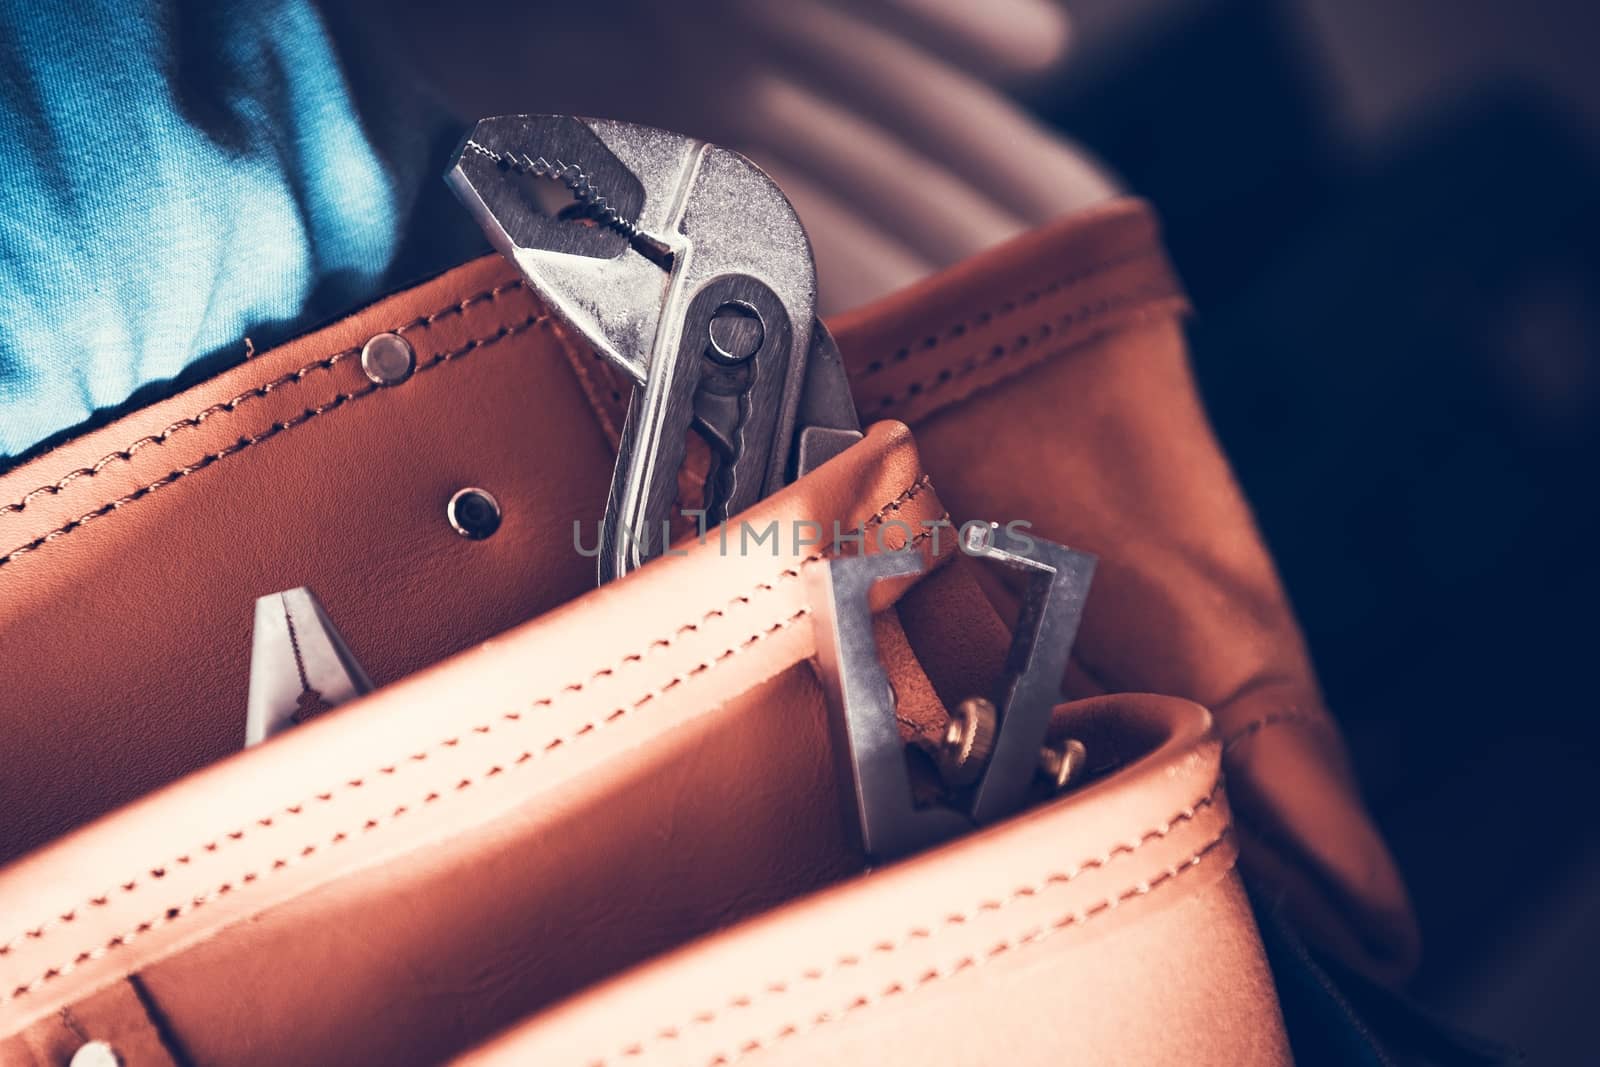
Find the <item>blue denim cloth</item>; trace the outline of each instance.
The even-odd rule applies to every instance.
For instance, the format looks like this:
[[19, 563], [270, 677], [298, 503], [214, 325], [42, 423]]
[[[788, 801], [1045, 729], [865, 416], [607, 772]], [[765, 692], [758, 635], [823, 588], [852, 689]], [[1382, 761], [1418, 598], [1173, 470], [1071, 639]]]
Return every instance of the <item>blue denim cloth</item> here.
[[460, 258], [466, 239], [457, 232], [405, 256], [423, 186], [437, 187], [454, 126], [415, 89], [350, 64], [321, 13], [307, 0], [93, 0], [72, 4], [0, 0], [0, 463], [183, 378], [243, 357], [246, 336], [259, 348], [379, 295], [404, 267], [416, 276]]

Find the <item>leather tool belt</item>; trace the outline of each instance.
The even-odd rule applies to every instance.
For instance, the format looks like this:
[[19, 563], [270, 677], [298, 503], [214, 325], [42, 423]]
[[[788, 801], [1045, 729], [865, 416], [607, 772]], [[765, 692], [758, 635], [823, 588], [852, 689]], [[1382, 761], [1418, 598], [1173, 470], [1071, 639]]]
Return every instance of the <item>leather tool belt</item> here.
[[[1370, 974], [1402, 973], [1417, 948], [1404, 890], [1360, 803], [1282, 590], [1194, 394], [1178, 320], [1186, 305], [1146, 206], [1123, 200], [1050, 226], [832, 323], [867, 438], [744, 515], [752, 523], [836, 525], [920, 554], [925, 572], [873, 587], [874, 633], [907, 743], [927, 742], [1001, 670], [1018, 608], [1018, 586], [929, 533], [941, 519], [1026, 520], [1039, 535], [1095, 553], [1099, 567], [1049, 736], [1081, 740], [1089, 765], [1082, 784], [1015, 817], [870, 873], [844, 831], [806, 573], [834, 551], [785, 537], [738, 554], [703, 538], [598, 591], [585, 546], [603, 509], [630, 383], [566, 332], [499, 256], [476, 260], [64, 445], [0, 476], [0, 1064], [63, 1063], [89, 1041], [107, 1041], [125, 1063], [500, 1063], [963, 1062], [1126, 1061], [1283, 1062], [1288, 1049], [1235, 857], [1317, 942]], [[378, 690], [243, 752], [254, 598], [309, 587]], [[376, 374], [361, 353], [378, 335], [398, 336], [414, 362], [402, 375]], [[497, 521], [466, 529], [449, 505], [469, 489], [492, 502]], [[680, 478], [682, 499], [695, 499], [706, 469], [691, 455]]]

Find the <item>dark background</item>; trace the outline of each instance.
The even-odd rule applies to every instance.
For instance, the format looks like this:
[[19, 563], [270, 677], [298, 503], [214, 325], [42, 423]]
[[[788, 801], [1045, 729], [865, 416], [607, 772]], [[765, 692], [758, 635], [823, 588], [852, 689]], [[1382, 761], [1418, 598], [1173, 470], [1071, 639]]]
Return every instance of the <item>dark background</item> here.
[[1410, 885], [1424, 930], [1425, 964], [1411, 992], [1450, 1021], [1519, 1046], [1533, 1063], [1589, 1062], [1591, 1011], [1600, 987], [1600, 800], [1591, 669], [1599, 578], [1593, 498], [1600, 440], [1600, 5], [1549, 0], [1079, 0], [1068, 5], [1078, 35], [1065, 76], [1032, 92], [1035, 111], [1090, 148], [1158, 209], [1197, 310], [1189, 332], [1206, 402], [1299, 609], [1331, 705], [1348, 730], [1369, 799]]

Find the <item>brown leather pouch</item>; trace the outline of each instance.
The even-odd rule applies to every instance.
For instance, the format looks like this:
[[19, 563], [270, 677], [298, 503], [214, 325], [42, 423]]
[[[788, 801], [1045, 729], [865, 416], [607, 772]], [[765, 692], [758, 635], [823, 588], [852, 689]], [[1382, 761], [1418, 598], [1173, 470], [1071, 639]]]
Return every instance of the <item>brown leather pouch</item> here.
[[[9, 868], [0, 878], [10, 914], [49, 917], [4, 943], [10, 1060], [49, 1062], [90, 1038], [143, 1035], [175, 1063], [435, 1062], [535, 1010], [661, 952], [682, 951], [533, 1022], [496, 1052], [519, 1062], [708, 1062], [751, 1054], [753, 1044], [830, 1063], [888, 1041], [873, 1061], [910, 1062], [944, 1041], [951, 996], [965, 999], [1006, 1037], [969, 1044], [954, 1062], [1041, 1062], [1059, 1047], [1049, 1001], [1090, 984], [1121, 1000], [1125, 1021], [1159, 998], [1164, 1024], [1131, 1037], [1110, 1012], [1095, 1032], [1071, 1024], [1080, 1051], [1165, 1059], [1198, 1041], [1218, 1059], [1281, 1063], [1285, 1047], [1271, 986], [1236, 875], [1216, 739], [1202, 708], [1166, 697], [1103, 697], [1060, 708], [1056, 727], [1082, 736], [1102, 761], [1101, 779], [1066, 799], [932, 853], [807, 898], [860, 869], [832, 788], [825, 706], [811, 667], [813, 605], [802, 575], [821, 552], [725, 557], [713, 539], [321, 720], [190, 777]], [[812, 520], [875, 532], [893, 516], [915, 528], [943, 514], [903, 426], [884, 423], [858, 448], [755, 509], [752, 522]], [[897, 690], [914, 700], [932, 687], [887, 614], [885, 648]], [[951, 572], [924, 579], [960, 599], [961, 579]], [[707, 944], [689, 940], [719, 926], [728, 931]], [[779, 906], [753, 926], [736, 921]]]
[[[1236, 874], [1219, 769], [1227, 760], [1247, 861], [1325, 943], [1373, 971], [1402, 969], [1414, 949], [1404, 892], [1360, 807], [1276, 578], [1195, 401], [1174, 319], [1184, 306], [1144, 207], [1122, 202], [1037, 233], [835, 325], [865, 420], [899, 419], [756, 510], [763, 516], [873, 526], [895, 516], [1015, 519], [1102, 558], [1068, 688], [1085, 701], [1058, 709], [1057, 730], [1090, 730], [1111, 762], [1085, 790], [947, 848], [802, 900], [861, 867], [842, 839], [812, 654], [800, 551], [736, 560], [696, 548], [596, 592], [572, 529], [602, 512], [624, 389], [600, 360], [573, 345], [498, 259], [476, 261], [47, 454], [0, 478], [0, 726], [5, 738], [0, 1015], [6, 1062], [42, 1062], [103, 1033], [176, 1062], [431, 1061], [463, 1050], [526, 1013], [666, 951], [681, 951], [542, 1015], [484, 1055], [725, 1062], [751, 1054], [832, 1059], [893, 1039], [912, 1058], [906, 1027], [969, 1061], [1043, 1058], [1050, 1017], [1042, 989], [1117, 989], [1073, 1045], [1151, 1060], [1181, 1046], [1217, 1058], [1282, 1059], [1281, 1027]], [[253, 597], [302, 584], [314, 589], [381, 692], [240, 756]], [[879, 630], [896, 688], [922, 727], [992, 681], [1014, 597], [958, 559], [904, 591]], [[1019, 1013], [981, 1044], [944, 999], [1026, 984], [1041, 967], [1042, 988], [1002, 997]], [[444, 502], [465, 485], [491, 491], [504, 517], [493, 537], [466, 541], [444, 521]], [[403, 383], [381, 387], [362, 372], [360, 346], [379, 332], [397, 332], [416, 351], [417, 371]], [[1164, 1027], [1118, 1027], [1157, 994]]]

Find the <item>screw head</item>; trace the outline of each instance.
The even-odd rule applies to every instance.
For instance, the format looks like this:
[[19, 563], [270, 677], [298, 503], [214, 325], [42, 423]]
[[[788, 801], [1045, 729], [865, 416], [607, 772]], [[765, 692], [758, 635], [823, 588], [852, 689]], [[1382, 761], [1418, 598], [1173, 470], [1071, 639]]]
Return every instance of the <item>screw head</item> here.
[[473, 487], [458, 490], [449, 500], [446, 511], [448, 520], [457, 533], [471, 540], [483, 540], [494, 534], [501, 524], [501, 510], [495, 498], [485, 490]]
[[1046, 746], [1040, 750], [1039, 771], [1049, 781], [1057, 792], [1065, 790], [1082, 772], [1086, 764], [1086, 748], [1080, 740], [1068, 738], [1054, 746]]
[[371, 381], [380, 386], [396, 385], [408, 379], [414, 371], [415, 357], [411, 344], [397, 333], [385, 332], [376, 335], [367, 341], [361, 352], [361, 365], [364, 372]]
[[998, 713], [992, 701], [975, 696], [962, 701], [955, 709], [937, 752], [936, 760], [941, 776], [948, 785], [958, 787], [972, 784], [979, 778], [993, 751], [997, 728]]
[[723, 304], [716, 309], [708, 327], [708, 354], [720, 362], [731, 365], [741, 363], [753, 357], [760, 349], [765, 340], [764, 327], [759, 311], [745, 302], [731, 301]]

